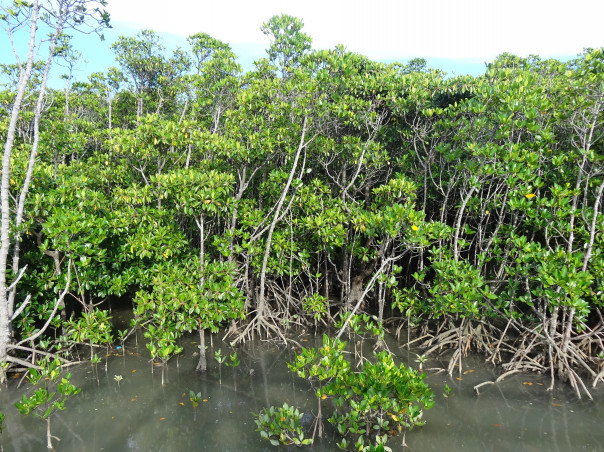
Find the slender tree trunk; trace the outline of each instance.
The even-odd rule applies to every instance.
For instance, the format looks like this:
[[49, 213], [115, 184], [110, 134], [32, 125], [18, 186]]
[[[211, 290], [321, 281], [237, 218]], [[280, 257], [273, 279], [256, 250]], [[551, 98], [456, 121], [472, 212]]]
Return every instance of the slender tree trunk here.
[[[40, 137], [39, 127], [41, 118], [46, 86], [50, 69], [56, 46], [56, 43], [63, 31], [63, 25], [65, 18], [66, 11], [62, 9], [56, 28], [49, 45], [49, 55], [46, 62], [34, 113], [34, 123], [33, 134], [34, 138], [31, 149], [23, 185], [18, 200], [16, 208], [15, 223], [14, 228], [18, 230], [23, 220], [26, 198], [28, 194], [29, 188], [33, 175], [33, 171], [37, 156], [37, 152], [39, 147]], [[19, 272], [20, 251], [21, 233], [17, 233], [13, 239], [14, 245], [13, 252], [12, 269], [15, 274]], [[8, 294], [8, 315], [12, 316], [16, 291], [16, 286]], [[0, 267], [0, 272], [2, 272], [2, 267]]]
[[52, 441], [52, 437], [50, 427], [50, 417], [49, 415], [46, 419], [47, 429], [47, 449], [49, 450], [53, 450]]
[[378, 323], [381, 327], [383, 323], [383, 317], [385, 300], [384, 289], [384, 284], [381, 282], [379, 282], [378, 287]]
[[195, 371], [201, 372], [205, 372], [207, 369], [206, 353], [205, 346], [205, 330], [200, 327], [198, 331], [199, 332], [200, 348], [199, 357], [199, 361]]
[[597, 220], [601, 201], [604, 191], [604, 180], [600, 185], [598, 191], [594, 204], [593, 211], [593, 215], [591, 223], [589, 230], [590, 234], [586, 252], [585, 253], [582, 271], [586, 271], [593, 252], [593, 248], [597, 231]]
[[19, 117], [22, 103], [27, 84], [31, 76], [34, 59], [35, 40], [39, 9], [38, 0], [33, 0], [28, 57], [25, 69], [20, 75], [18, 89], [12, 109], [3, 152], [0, 198], [0, 211], [1, 215], [0, 226], [0, 363], [6, 361], [7, 355], [7, 349], [10, 339], [10, 317], [12, 309], [9, 309], [9, 297], [6, 276], [9, 250], [10, 246], [10, 198], [9, 194], [10, 186], [10, 162], [15, 138], [17, 121]]
[[200, 233], [200, 287], [202, 290], [205, 282], [204, 274], [205, 264], [205, 244], [204, 221], [204, 216], [200, 215], [199, 219], [195, 219], [197, 225]]
[[296, 152], [288, 180], [281, 194], [280, 198], [276, 207], [273, 219], [269, 228], [260, 276], [260, 284], [257, 305], [257, 316], [261, 318], [264, 316], [266, 310], [265, 293], [266, 270], [269, 256], [272, 237], [276, 224], [279, 220], [281, 215], [281, 209], [292, 182], [300, 156], [306, 145], [305, 140], [307, 125], [307, 118], [305, 117], [299, 146]]
[[190, 164], [190, 160], [192, 151], [192, 144], [189, 144], [187, 148], [187, 155], [185, 165], [185, 169], [189, 169]]
[[454, 238], [453, 243], [453, 250], [455, 262], [459, 260], [459, 251], [458, 242], [461, 225], [465, 208], [469, 200], [476, 189], [473, 185], [463, 200], [457, 215], [455, 226]]
[[112, 105], [113, 99], [112, 99], [108, 101], [108, 129], [111, 131], [113, 127], [112, 122]]
[[[205, 253], [204, 246], [204, 219], [203, 215], [200, 215], [199, 219], [195, 219], [200, 232], [200, 287], [202, 290], [205, 283], [204, 270], [205, 265], [204, 254]], [[200, 348], [199, 361], [196, 370], [199, 372], [205, 372], [207, 368], [205, 345], [205, 330], [200, 325], [198, 332], [199, 332]]]
[[137, 101], [137, 121], [139, 121], [143, 114], [143, 102], [142, 93], [139, 93], [139, 97]]
[[[70, 91], [72, 75], [72, 69], [70, 69], [70, 73], [68, 78], [66, 87], [65, 92], [65, 102], [64, 117], [63, 119], [65, 125], [68, 122], [70, 113]], [[60, 158], [59, 151], [59, 147], [56, 147], [54, 151], [53, 160], [53, 181], [56, 181], [59, 163]], [[63, 155], [63, 162], [65, 159], [65, 155]]]

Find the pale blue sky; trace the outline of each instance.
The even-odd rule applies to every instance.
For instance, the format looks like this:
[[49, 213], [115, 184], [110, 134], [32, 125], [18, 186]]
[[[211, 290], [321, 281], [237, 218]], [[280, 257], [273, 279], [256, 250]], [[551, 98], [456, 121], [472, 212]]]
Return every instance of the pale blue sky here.
[[[587, 47], [604, 46], [604, 28], [601, 23], [604, 12], [603, 0], [505, 0], [302, 0], [221, 0], [109, 0], [113, 29], [105, 32], [107, 40], [101, 43], [95, 36], [78, 37], [75, 43], [87, 62], [81, 65], [79, 76], [83, 77], [91, 72], [103, 70], [115, 64], [109, 45], [118, 35], [132, 35], [144, 28], [154, 29], [161, 34], [167, 47], [186, 46], [186, 36], [199, 32], [205, 32], [231, 45], [245, 70], [251, 69], [253, 61], [265, 55], [268, 40], [260, 31], [261, 24], [275, 14], [287, 13], [302, 18], [305, 24], [304, 31], [313, 38], [313, 48], [331, 48], [337, 44], [343, 44], [350, 50], [364, 54], [375, 60], [404, 62], [415, 57], [426, 57], [430, 66], [443, 69], [450, 73], [478, 75], [484, 71], [484, 64], [505, 51], [524, 56], [532, 54], [563, 59], [571, 58]], [[5, 36], [0, 36], [1, 60], [6, 62]]]

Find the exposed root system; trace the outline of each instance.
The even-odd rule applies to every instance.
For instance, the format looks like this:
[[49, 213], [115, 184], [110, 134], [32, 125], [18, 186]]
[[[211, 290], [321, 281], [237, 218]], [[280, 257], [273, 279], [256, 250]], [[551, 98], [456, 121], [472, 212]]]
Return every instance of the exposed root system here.
[[447, 349], [453, 349], [453, 353], [448, 362], [447, 371], [451, 376], [456, 368], [462, 373], [462, 359], [471, 351], [477, 351], [486, 355], [486, 361], [494, 364], [501, 364], [503, 372], [495, 381], [486, 381], [475, 386], [474, 389], [478, 395], [482, 388], [499, 382], [511, 375], [522, 372], [548, 373], [552, 379], [548, 390], [552, 390], [557, 378], [569, 383], [579, 398], [586, 396], [593, 399], [584, 379], [592, 377], [592, 388], [600, 381], [604, 381], [603, 359], [597, 355], [604, 350], [602, 334], [604, 330], [602, 323], [590, 328], [585, 325], [581, 326], [582, 334], [571, 337], [568, 323], [558, 322], [552, 317], [546, 317], [540, 323], [529, 327], [510, 319], [503, 330], [499, 329], [484, 322], [463, 319], [457, 324], [450, 320], [446, 320], [439, 325], [434, 335], [425, 334], [412, 342], [429, 337], [422, 345], [427, 355]]

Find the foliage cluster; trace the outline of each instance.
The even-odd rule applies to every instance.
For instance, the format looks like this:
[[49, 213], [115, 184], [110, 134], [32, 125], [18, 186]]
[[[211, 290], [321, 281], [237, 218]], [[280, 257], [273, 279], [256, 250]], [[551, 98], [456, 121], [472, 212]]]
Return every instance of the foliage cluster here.
[[82, 389], [76, 387], [69, 381], [71, 377], [70, 373], [62, 374], [61, 361], [57, 358], [53, 359], [46, 358], [39, 362], [39, 369], [33, 368], [29, 370], [28, 380], [35, 389], [32, 395], [28, 397], [24, 394], [16, 406], [23, 416], [33, 415], [47, 422], [47, 443], [48, 449], [52, 449], [52, 439], [56, 437], [51, 435], [50, 428], [50, 421], [54, 412], [64, 410], [67, 399], [79, 393]]
[[314, 388], [319, 406], [318, 410], [319, 416], [317, 421], [321, 423], [322, 401], [329, 398], [333, 400], [335, 408], [328, 421], [335, 426], [343, 438], [338, 446], [345, 450], [352, 446], [357, 450], [373, 450], [377, 447], [384, 447], [389, 437], [411, 428], [423, 425], [423, 410], [431, 408], [434, 403], [433, 392], [423, 380], [425, 375], [401, 364], [397, 367], [390, 352], [383, 350], [374, 354], [373, 360], [365, 360], [362, 366], [357, 371], [355, 364], [344, 356], [346, 343], [338, 339], [332, 340], [324, 335], [322, 348], [303, 348], [289, 365], [290, 370], [299, 376], [310, 381]]
[[328, 422], [332, 424], [342, 438], [336, 445], [343, 450], [353, 449], [361, 451], [392, 450], [386, 445], [390, 437], [403, 433], [403, 445], [406, 432], [414, 427], [423, 425], [423, 411], [432, 407], [434, 403], [434, 393], [424, 381], [425, 374], [412, 369], [402, 364], [396, 365], [391, 353], [387, 350], [375, 351], [370, 359], [365, 358], [362, 351], [365, 332], [372, 332], [371, 338], [378, 340], [377, 345], [383, 340], [384, 330], [368, 316], [347, 316], [346, 321], [351, 323], [350, 338], [360, 338], [361, 350], [349, 350], [346, 342], [323, 335], [322, 347], [302, 348], [295, 352], [293, 360], [287, 364], [290, 371], [309, 382], [316, 396], [317, 404], [317, 413], [310, 438], [304, 439], [306, 429], [308, 434], [310, 422], [303, 426], [301, 420], [311, 418], [286, 403], [280, 408], [270, 407], [255, 415], [259, 434], [274, 445], [285, 444], [305, 445], [314, 443], [316, 436], [323, 437], [323, 418], [324, 404], [329, 411]]

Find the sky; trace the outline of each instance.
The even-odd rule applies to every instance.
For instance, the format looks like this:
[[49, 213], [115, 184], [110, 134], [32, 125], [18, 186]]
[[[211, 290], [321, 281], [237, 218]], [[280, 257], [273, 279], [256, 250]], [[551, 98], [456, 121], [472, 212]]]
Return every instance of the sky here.
[[536, 53], [549, 55], [578, 53], [586, 46], [599, 46], [604, 44], [604, 28], [601, 23], [604, 4], [601, 0], [575, 0], [571, 1], [511, 0], [304, 0], [293, 1], [283, 0], [229, 0], [215, 1], [171, 0], [167, 10], [165, 0], [120, 0], [109, 3], [109, 10], [115, 23], [138, 28], [145, 27], [184, 36], [202, 31], [231, 44], [257, 44], [265, 47], [267, 39], [259, 30], [262, 23], [275, 14], [285, 13], [299, 17], [304, 21], [306, 32], [312, 37], [316, 48], [331, 48], [337, 44], [345, 44], [350, 50], [364, 54], [375, 59], [387, 59], [419, 56], [458, 59], [490, 59], [505, 51], [520, 54]]
[[143, 29], [153, 29], [161, 34], [168, 48], [187, 47], [186, 37], [197, 32], [204, 32], [231, 45], [245, 70], [252, 70], [254, 61], [264, 56], [270, 40], [260, 31], [261, 24], [274, 15], [285, 13], [301, 18], [305, 25], [303, 31], [312, 37], [314, 49], [327, 49], [341, 43], [349, 50], [363, 54], [374, 60], [405, 62], [414, 57], [425, 57], [430, 65], [454, 74], [481, 74], [486, 64], [505, 51], [525, 57], [531, 54], [565, 60], [574, 57], [586, 47], [604, 47], [604, 1], [600, 0], [366, 0], [146, 0], [109, 0], [108, 8], [113, 28], [105, 33], [106, 41], [101, 43], [96, 36], [77, 37], [75, 43], [87, 62], [81, 64], [80, 71], [85, 74], [115, 65], [109, 46], [119, 35], [131, 36]]

